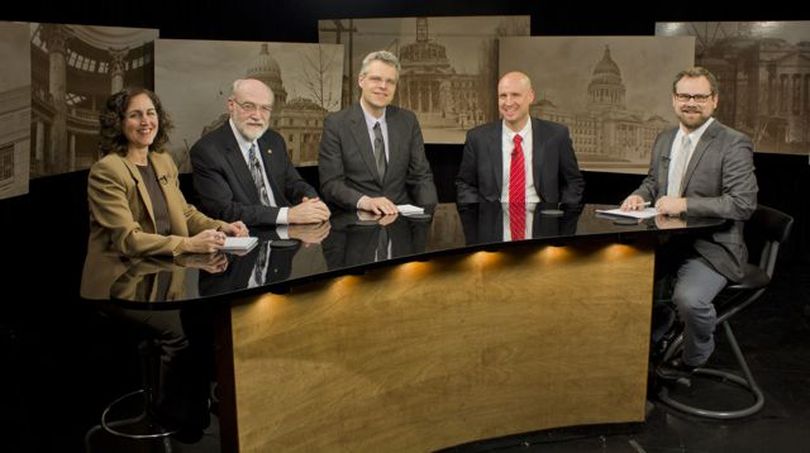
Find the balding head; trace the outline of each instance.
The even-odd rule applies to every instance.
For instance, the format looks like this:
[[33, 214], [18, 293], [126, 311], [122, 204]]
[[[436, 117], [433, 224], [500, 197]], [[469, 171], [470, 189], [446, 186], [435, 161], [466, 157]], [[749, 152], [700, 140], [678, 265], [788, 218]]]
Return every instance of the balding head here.
[[522, 72], [518, 71], [513, 71], [507, 73], [503, 75], [499, 81], [499, 86], [505, 82], [510, 83], [515, 83], [522, 84], [526, 89], [531, 90], [532, 86], [531, 81], [528, 75]]
[[529, 108], [535, 98], [530, 79], [525, 73], [514, 71], [502, 76], [498, 83], [498, 105], [500, 114], [509, 128], [516, 132], [521, 130], [525, 126], [529, 116]]

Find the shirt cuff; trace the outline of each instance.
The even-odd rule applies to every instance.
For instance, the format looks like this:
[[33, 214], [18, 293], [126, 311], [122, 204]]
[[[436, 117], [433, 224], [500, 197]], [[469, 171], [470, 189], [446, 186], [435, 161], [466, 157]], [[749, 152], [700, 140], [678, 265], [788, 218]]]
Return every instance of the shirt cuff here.
[[279, 208], [278, 213], [276, 220], [276, 224], [279, 225], [286, 225], [289, 223], [288, 220], [288, 214], [289, 208], [287, 207], [281, 207], [283, 208]]

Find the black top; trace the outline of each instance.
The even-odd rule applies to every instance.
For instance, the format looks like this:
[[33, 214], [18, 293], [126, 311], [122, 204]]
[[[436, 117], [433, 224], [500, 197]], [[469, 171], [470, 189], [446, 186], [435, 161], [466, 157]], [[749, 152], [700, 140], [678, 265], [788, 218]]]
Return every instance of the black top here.
[[[499, 203], [466, 205], [440, 204], [427, 216], [372, 219], [359, 217], [357, 212], [335, 212], [327, 225], [287, 226], [286, 231], [251, 229], [251, 235], [260, 237], [260, 244], [245, 254], [183, 255], [171, 260], [161, 258], [129, 259], [114, 253], [87, 255], [81, 286], [81, 297], [92, 300], [112, 300], [129, 307], [176, 308], [186, 301], [228, 301], [244, 296], [266, 292], [283, 292], [292, 284], [305, 280], [310, 281], [392, 264], [425, 259], [439, 255], [498, 249], [534, 242], [564, 245], [592, 239], [626, 241], [670, 233], [687, 232], [691, 235], [707, 234], [725, 223], [722, 219], [675, 219], [663, 217], [637, 221], [602, 216], [594, 211], [607, 206], [586, 205], [581, 209], [549, 209], [539, 206], [526, 216], [526, 239], [519, 241], [504, 240], [510, 229], [508, 210]], [[168, 280], [159, 290], [149, 276], [158, 272], [162, 274], [160, 281]], [[271, 250], [260, 267], [256, 265], [260, 255], [269, 246]], [[249, 287], [257, 281], [263, 282], [258, 286]], [[255, 275], [260, 268], [263, 276]]]

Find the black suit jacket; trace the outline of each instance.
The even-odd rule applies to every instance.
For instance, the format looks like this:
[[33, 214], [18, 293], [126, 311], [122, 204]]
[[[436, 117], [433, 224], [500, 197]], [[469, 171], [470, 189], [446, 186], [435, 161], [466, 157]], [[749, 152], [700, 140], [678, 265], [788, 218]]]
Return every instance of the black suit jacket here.
[[278, 207], [270, 207], [261, 205], [260, 198], [249, 169], [241, 152], [228, 121], [221, 126], [198, 140], [190, 150], [191, 161], [193, 168], [193, 183], [197, 194], [200, 209], [210, 216], [230, 222], [241, 220], [249, 225], [274, 225], [280, 208], [300, 203], [303, 197], [317, 197], [317, 191], [303, 180], [289, 159], [285, 143], [280, 134], [270, 129], [257, 141], [265, 170]]
[[[503, 242], [504, 238], [503, 223], [503, 210], [505, 205], [499, 202], [485, 202], [474, 204], [460, 205], [458, 210], [465, 236], [465, 241], [468, 245]], [[538, 204], [534, 209], [531, 238], [549, 238], [571, 236], [576, 233], [581, 209], [570, 209], [563, 211], [563, 215], [542, 215], [542, 209], [553, 207], [546, 204]]]
[[[533, 166], [532, 171], [535, 188], [541, 200], [546, 203], [559, 203], [567, 205], [577, 205], [581, 203], [584, 189], [584, 179], [580, 173], [567, 126], [531, 117], [533, 147], [532, 152]], [[503, 179], [502, 138], [503, 124], [500, 120], [468, 130], [459, 172], [456, 178], [457, 200], [459, 204], [500, 201]]]
[[319, 151], [319, 177], [324, 200], [345, 210], [355, 210], [359, 199], [364, 195], [371, 197], [384, 196], [396, 204], [411, 203], [422, 207], [437, 205], [437, 194], [429, 164], [425, 156], [423, 140], [419, 123], [412, 112], [391, 105], [386, 108], [386, 120], [388, 131], [388, 164], [384, 179], [380, 180], [377, 171], [370, 138], [361, 106], [357, 103], [327, 117], [324, 122], [324, 129]]

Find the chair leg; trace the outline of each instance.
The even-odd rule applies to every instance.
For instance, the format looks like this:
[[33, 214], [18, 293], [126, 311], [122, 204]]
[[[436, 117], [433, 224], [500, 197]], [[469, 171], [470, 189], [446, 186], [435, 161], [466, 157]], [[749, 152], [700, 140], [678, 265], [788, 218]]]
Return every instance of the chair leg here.
[[[155, 419], [152, 409], [155, 403], [155, 393], [160, 385], [159, 378], [160, 370], [159, 359], [159, 347], [148, 340], [140, 344], [138, 348], [142, 382], [143, 388], [126, 394], [118, 398], [105, 408], [101, 417], [101, 425], [104, 430], [113, 435], [126, 438], [140, 440], [165, 438], [176, 433], [176, 430], [163, 427]], [[132, 404], [140, 410], [126, 418], [112, 417], [116, 412], [116, 408], [127, 407]]]
[[667, 405], [686, 413], [713, 419], [736, 419], [751, 415], [761, 410], [764, 404], [764, 397], [752, 375], [731, 328], [727, 321], [722, 323], [724, 330], [737, 362], [742, 370], [745, 377], [729, 372], [708, 368], [698, 368], [693, 374], [716, 377], [724, 381], [731, 382], [743, 388], [753, 395], [754, 403], [744, 408], [736, 410], [710, 410], [688, 405], [670, 397], [668, 389], [663, 385], [658, 395], [660, 400]]

